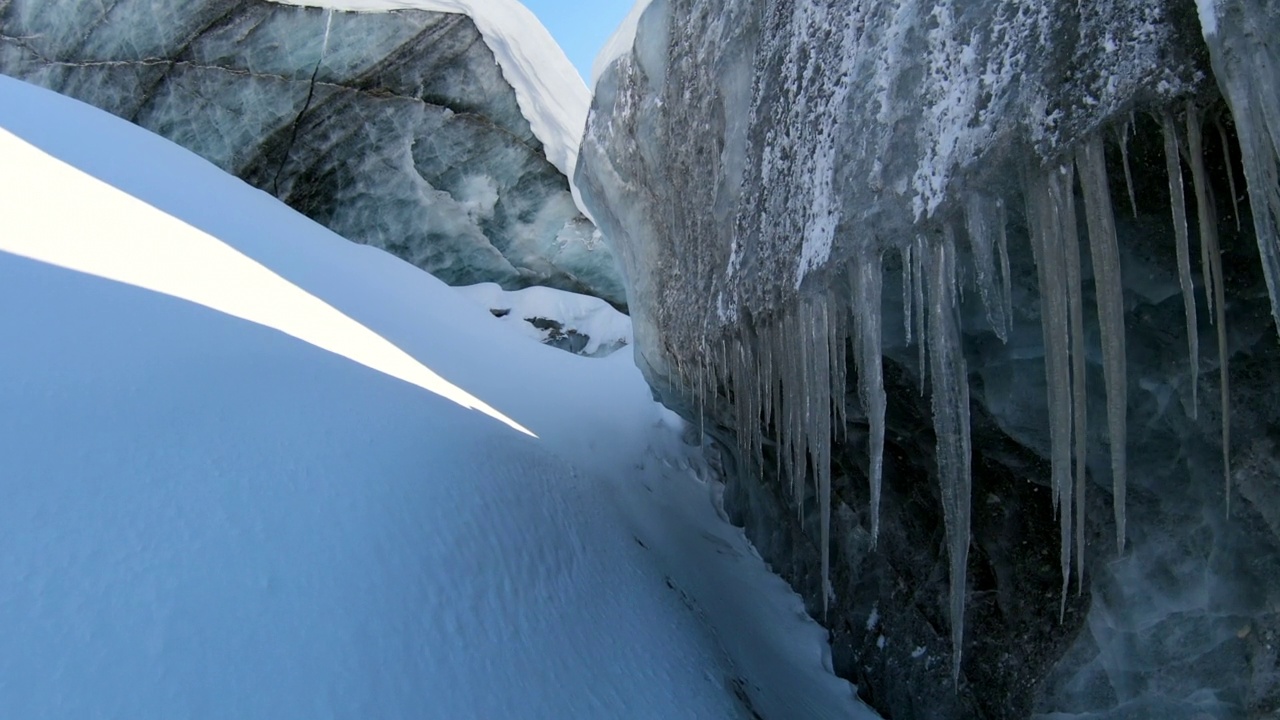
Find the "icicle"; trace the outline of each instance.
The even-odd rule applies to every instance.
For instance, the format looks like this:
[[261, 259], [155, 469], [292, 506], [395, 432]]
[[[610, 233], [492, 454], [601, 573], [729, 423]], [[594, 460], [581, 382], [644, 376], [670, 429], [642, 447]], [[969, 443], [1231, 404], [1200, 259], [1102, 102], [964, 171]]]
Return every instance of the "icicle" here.
[[1004, 314], [1007, 324], [1006, 335], [1012, 332], [1013, 320], [1011, 280], [1010, 264], [1007, 246], [1007, 235], [1006, 231], [1007, 223], [1006, 211], [1004, 201], [998, 199], [996, 203], [997, 211], [997, 225], [996, 244], [999, 257], [1002, 277], [1002, 295], [1004, 306]]
[[[1051, 457], [1051, 477], [1053, 506], [1060, 518], [1060, 563], [1063, 580], [1063, 610], [1069, 583], [1072, 551], [1071, 514], [1073, 509], [1072, 460], [1072, 421], [1075, 405], [1072, 390], [1072, 332], [1075, 294], [1070, 289], [1073, 278], [1067, 251], [1067, 231], [1074, 228], [1074, 219], [1068, 216], [1068, 210], [1074, 211], [1070, 180], [1063, 169], [1051, 169], [1030, 183], [1028, 216], [1032, 219], [1032, 243], [1041, 289], [1041, 309], [1049, 408]], [[1074, 277], [1077, 283], [1079, 271], [1077, 267]]]
[[[1028, 178], [1027, 186], [1027, 215], [1041, 295], [1041, 324], [1044, 341], [1047, 395], [1049, 415], [1052, 500], [1055, 511], [1059, 511], [1065, 488], [1070, 483], [1071, 469], [1072, 396], [1070, 390], [1070, 322], [1066, 286], [1066, 272], [1062, 249], [1060, 210], [1058, 206], [1060, 191], [1054, 191], [1055, 174], [1051, 171]], [[1070, 561], [1064, 557], [1064, 565]]]
[[1122, 124], [1119, 129], [1119, 141], [1128, 196], [1134, 218], [1138, 216], [1136, 205], [1135, 195], [1128, 150], [1128, 138], [1134, 121], [1132, 116]]
[[[841, 441], [846, 437], [847, 415], [846, 401], [847, 389], [847, 372], [846, 339], [850, 334], [845, 322], [845, 313], [835, 311], [834, 307], [843, 306], [828, 298], [829, 318], [828, 336], [830, 347], [831, 388], [834, 422], [834, 438]], [[851, 284], [853, 280], [851, 272], [848, 279]]]
[[1007, 320], [1004, 314], [1005, 304], [997, 286], [995, 251], [995, 237], [999, 214], [996, 202], [973, 191], [965, 200], [966, 227], [972, 250], [977, 282], [989, 324], [1002, 342], [1007, 342]]
[[816, 481], [820, 507], [821, 551], [824, 621], [827, 614], [830, 599], [835, 596], [830, 581], [830, 545], [832, 442], [831, 352], [829, 346], [831, 339], [827, 334], [830, 326], [828, 305], [824, 298], [815, 304], [814, 327], [815, 346], [811, 354], [813, 364], [809, 379], [813, 401], [808, 431], [810, 460], [815, 466]]
[[1071, 380], [1075, 478], [1074, 492], [1069, 481], [1064, 486], [1061, 525], [1063, 568], [1063, 589], [1060, 620], [1064, 617], [1066, 596], [1068, 591], [1072, 528], [1072, 500], [1074, 496], [1077, 519], [1075, 526], [1078, 588], [1083, 589], [1083, 520], [1087, 462], [1087, 406], [1081, 262], [1074, 191], [1074, 174], [1072, 165], [1068, 164], [1061, 169], [1056, 182], [1063, 257], [1065, 261], [1066, 284], [1071, 333]]
[[1220, 121], [1214, 120], [1217, 129], [1226, 167], [1234, 218], [1237, 231], [1241, 230], [1241, 220], [1238, 203], [1238, 193], [1234, 173], [1233, 163], [1231, 157], [1229, 141], [1225, 129]]
[[926, 281], [924, 270], [925, 254], [929, 251], [926, 245], [926, 240], [921, 236], [917, 236], [914, 241], [915, 247], [912, 255], [914, 284], [913, 282], [916, 329], [916, 337], [918, 349], [919, 391], [923, 397], [927, 374], [926, 362], [927, 354], [927, 342], [925, 334], [925, 320], [927, 315], [924, 300], [924, 285]]
[[950, 606], [953, 652], [952, 681], [958, 683], [963, 652], [965, 600], [967, 583], [967, 559], [969, 547], [971, 490], [970, 459], [969, 395], [967, 369], [961, 345], [956, 292], [955, 246], [948, 242], [940, 242], [928, 248], [928, 269], [929, 299], [928, 324], [932, 379], [932, 401], [938, 470], [950, 560]]
[[[784, 327], [793, 329], [799, 339], [799, 348], [786, 354], [786, 367], [783, 377], [782, 397], [786, 411], [786, 426], [784, 438], [788, 460], [788, 473], [792, 481], [793, 496], [796, 502], [799, 521], [803, 526], [804, 518], [804, 494], [807, 466], [802, 443], [804, 414], [807, 402], [804, 380], [806, 350], [808, 346], [806, 308], [801, 305], [790, 312]], [[786, 345], [785, 332], [780, 330], [780, 342]]]
[[770, 341], [772, 348], [771, 352], [774, 362], [775, 381], [772, 387], [772, 400], [774, 419], [774, 431], [777, 442], [775, 461], [777, 474], [780, 480], [783, 476], [784, 461], [789, 451], [787, 439], [790, 426], [789, 403], [784, 400], [783, 388], [789, 381], [789, 370], [792, 354], [784, 341], [786, 329], [794, 326], [789, 324], [785, 314], [780, 313], [771, 326]]
[[1231, 494], [1230, 459], [1230, 420], [1228, 352], [1226, 333], [1225, 294], [1223, 273], [1217, 228], [1217, 220], [1209, 190], [1208, 179], [1204, 167], [1200, 116], [1194, 106], [1189, 106], [1186, 115], [1190, 162], [1197, 205], [1198, 225], [1202, 247], [1207, 254], [1216, 304], [1216, 323], [1219, 360], [1224, 483], [1226, 499], [1226, 510], [1229, 517]]
[[1123, 553], [1125, 542], [1125, 519], [1127, 428], [1127, 389], [1123, 291], [1119, 253], [1101, 138], [1096, 136], [1086, 141], [1077, 156], [1089, 235], [1102, 346], [1113, 481], [1114, 505], [1118, 550]]
[[1166, 114], [1161, 118], [1167, 174], [1170, 188], [1175, 240], [1177, 248], [1177, 258], [1187, 332], [1189, 357], [1191, 372], [1191, 418], [1196, 418], [1198, 413], [1199, 344], [1197, 316], [1191, 270], [1185, 195], [1178, 147], [1180, 143], [1172, 117]]
[[870, 425], [868, 477], [870, 482], [873, 548], [878, 541], [885, 424], [886, 400], [882, 369], [881, 315], [882, 289], [882, 260], [878, 248], [866, 248], [855, 262], [851, 279], [852, 286], [853, 344], [860, 399]]
[[1267, 46], [1274, 41], [1274, 11], [1266, 9], [1264, 4], [1236, 3], [1239, 12], [1218, 11], [1218, 27], [1205, 35], [1218, 84], [1231, 109], [1247, 186], [1260, 256], [1272, 306], [1273, 319], [1280, 325], [1280, 95], [1275, 86], [1275, 52]]
[[914, 281], [912, 251], [915, 243], [909, 243], [902, 244], [900, 251], [902, 266], [902, 287], [905, 342], [909, 345], [913, 339], [912, 333], [914, 317], [913, 313]]

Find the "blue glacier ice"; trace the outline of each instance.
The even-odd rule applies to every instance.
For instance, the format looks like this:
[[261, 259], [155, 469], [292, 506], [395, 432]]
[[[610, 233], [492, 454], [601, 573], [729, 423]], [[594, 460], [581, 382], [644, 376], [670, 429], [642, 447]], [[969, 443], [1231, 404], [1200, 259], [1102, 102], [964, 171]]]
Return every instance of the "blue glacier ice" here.
[[[565, 172], [573, 166], [565, 129], [544, 144], [533, 125], [547, 133], [545, 118], [531, 123], [475, 20], [467, 15], [411, 9], [360, 12], [282, 5], [259, 0], [135, 1], [120, 2], [13, 0], [0, 5], [0, 71], [89, 102], [171, 139], [282, 200], [349, 239], [385, 249], [457, 285], [491, 280], [511, 289], [539, 284], [596, 295], [620, 307], [626, 303], [613, 255], [575, 203]], [[576, 99], [543, 98], [549, 104]]]

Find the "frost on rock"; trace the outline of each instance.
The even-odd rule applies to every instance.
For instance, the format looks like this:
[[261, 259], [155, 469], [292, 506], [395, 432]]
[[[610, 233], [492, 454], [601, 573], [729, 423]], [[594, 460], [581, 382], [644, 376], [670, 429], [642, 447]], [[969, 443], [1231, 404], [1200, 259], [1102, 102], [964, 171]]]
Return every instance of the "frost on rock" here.
[[[1044, 356], [1043, 439], [1022, 427], [1020, 441], [1047, 458], [1065, 614], [1073, 566], [1078, 590], [1085, 587], [1085, 556], [1103, 552], [1087, 543], [1086, 529], [1104, 521], [1086, 516], [1089, 470], [1111, 489], [1117, 553], [1126, 551], [1129, 424], [1125, 280], [1110, 177], [1135, 216], [1150, 184], [1149, 152], [1147, 114], [1213, 105], [1203, 43], [1186, 8], [1161, 0], [1111, 0], [1095, 3], [820, 0], [781, 2], [654, 0], [637, 18], [633, 51], [614, 49], [601, 70], [576, 181], [625, 267], [636, 326], [636, 360], [664, 402], [701, 418], [711, 434], [727, 427], [740, 446], [736, 472], [756, 479], [776, 474], [797, 516], [818, 507], [823, 605], [830, 599], [830, 448], [858, 418], [845, 418], [845, 360], [850, 361], [868, 431], [868, 544], [885, 536], [878, 510], [884, 471], [887, 362], [931, 399], [937, 448], [935, 479], [946, 515], [952, 589], [953, 673], [961, 673], [970, 486], [967, 356], [990, 351], [967, 343], [989, 325], [1011, 362]], [[1280, 115], [1277, 46], [1249, 27], [1277, 27], [1273, 1], [1207, 4], [1215, 30], [1204, 30], [1217, 80], [1232, 107], [1259, 243], [1274, 297], [1280, 280]], [[1179, 155], [1186, 153], [1196, 191], [1204, 282], [1219, 337], [1224, 463], [1229, 449], [1223, 272], [1199, 134], [1203, 124], [1193, 108], [1195, 131], [1182, 121], [1166, 121], [1168, 186], [1173, 194], [1174, 241], [1193, 386], [1198, 382], [1199, 354], [1188, 220]], [[1088, 446], [1105, 413], [1107, 442]], [[1110, 169], [1103, 138], [1116, 144]]]

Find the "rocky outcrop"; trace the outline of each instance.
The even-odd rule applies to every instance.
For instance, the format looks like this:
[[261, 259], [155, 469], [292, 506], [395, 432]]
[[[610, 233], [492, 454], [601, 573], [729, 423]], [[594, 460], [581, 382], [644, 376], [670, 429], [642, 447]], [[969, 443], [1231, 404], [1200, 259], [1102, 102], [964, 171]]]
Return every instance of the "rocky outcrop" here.
[[469, 16], [416, 10], [369, 13], [295, 7], [254, 0], [221, 0], [50, 4], [36, 0], [0, 1], [0, 72], [62, 92], [119, 115], [183, 145], [352, 240], [383, 248], [457, 285], [491, 280], [511, 289], [537, 284], [593, 294], [620, 306], [626, 302], [612, 257], [590, 221], [577, 210], [566, 177], [550, 163], [486, 42]]
[[856, 682], [864, 699], [891, 718], [1263, 718], [1280, 710], [1280, 667], [1277, 663], [1280, 547], [1272, 504], [1280, 491], [1273, 435], [1280, 422], [1274, 386], [1280, 363], [1266, 274], [1275, 255], [1280, 104], [1275, 97], [1280, 10], [1273, 1], [1220, 4], [1172, 0], [1109, 0], [1095, 3], [814, 0], [738, 1], [655, 0], [640, 21], [634, 46], [599, 79], [576, 182], [624, 266], [635, 330], [637, 360], [662, 400], [705, 428], [726, 472], [725, 508], [831, 631], [836, 670]]

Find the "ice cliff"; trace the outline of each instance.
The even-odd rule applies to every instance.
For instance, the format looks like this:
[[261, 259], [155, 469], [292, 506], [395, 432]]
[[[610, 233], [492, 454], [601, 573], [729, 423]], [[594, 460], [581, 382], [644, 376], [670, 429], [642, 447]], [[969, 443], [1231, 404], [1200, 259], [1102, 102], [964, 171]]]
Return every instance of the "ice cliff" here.
[[9, 0], [0, 3], [0, 71], [97, 105], [183, 145], [352, 240], [382, 247], [454, 284], [494, 281], [509, 289], [538, 284], [597, 295], [619, 306], [626, 302], [612, 255], [576, 204], [569, 185], [588, 96], [582, 83], [540, 24], [514, 1], [482, 7], [460, 0], [324, 2], [337, 7], [299, 7], [255, 0], [126, 0], [122, 2]]
[[726, 508], [831, 629], [837, 670], [857, 682], [866, 700], [893, 718], [1246, 718], [1280, 712], [1280, 481], [1277, 469], [1280, 271], [1280, 4], [1273, 0], [1098, 0], [1080, 3], [935, 0], [654, 0], [637, 20], [634, 44], [617, 43], [597, 82], [575, 182], [624, 267], [640, 367], [663, 400], [703, 425], [727, 472]]

